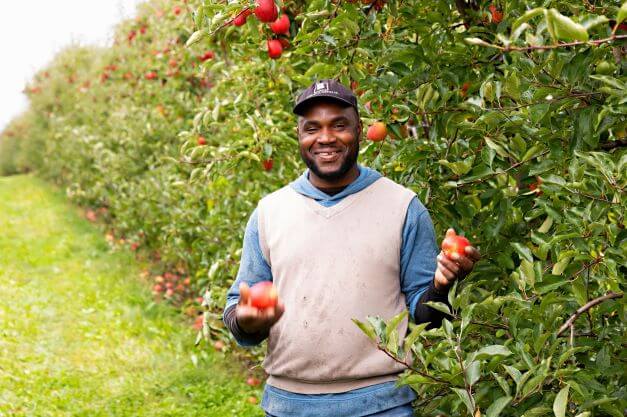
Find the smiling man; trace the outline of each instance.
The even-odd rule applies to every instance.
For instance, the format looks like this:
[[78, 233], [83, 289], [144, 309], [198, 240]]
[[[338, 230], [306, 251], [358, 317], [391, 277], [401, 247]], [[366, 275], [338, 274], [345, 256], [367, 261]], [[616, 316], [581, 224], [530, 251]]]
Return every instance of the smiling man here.
[[[261, 405], [269, 417], [408, 417], [413, 415], [411, 403], [417, 396], [408, 386], [396, 387], [395, 382], [404, 368], [378, 349], [352, 322], [352, 318], [363, 320], [369, 315], [378, 315], [387, 320], [407, 309], [415, 323], [430, 322], [432, 326], [440, 326], [442, 315], [424, 304], [428, 300], [446, 302], [446, 295], [453, 282], [470, 272], [480, 255], [475, 248], [468, 247], [465, 254], [451, 259], [438, 252], [433, 226], [428, 212], [412, 191], [357, 163], [362, 129], [355, 95], [336, 80], [322, 80], [313, 84], [298, 97], [294, 109], [298, 117], [298, 134], [300, 154], [308, 169], [297, 180], [262, 199], [250, 218], [245, 233], [241, 263], [237, 278], [227, 294], [224, 322], [241, 346], [252, 346], [268, 338], [268, 351], [263, 367], [269, 375]], [[250, 286], [261, 281], [274, 281], [280, 300], [276, 306], [258, 310], [250, 304]], [[405, 336], [407, 321], [400, 324], [400, 337]]]

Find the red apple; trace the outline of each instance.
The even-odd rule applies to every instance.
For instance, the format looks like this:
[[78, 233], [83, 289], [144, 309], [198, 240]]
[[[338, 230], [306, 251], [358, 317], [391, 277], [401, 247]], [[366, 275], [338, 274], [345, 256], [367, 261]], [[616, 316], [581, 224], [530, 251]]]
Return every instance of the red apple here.
[[197, 141], [198, 145], [202, 146], [207, 144], [207, 140], [203, 136], [199, 136]]
[[267, 41], [268, 53], [269, 57], [273, 59], [276, 59], [280, 57], [282, 53], [283, 49], [281, 42], [277, 39], [272, 39]]
[[267, 171], [268, 171], [272, 170], [273, 166], [273, 160], [271, 159], [267, 159], [262, 162], [264, 170]]
[[288, 34], [289, 32], [290, 26], [290, 22], [289, 17], [285, 14], [284, 14], [278, 19], [270, 24], [270, 29], [276, 34]]
[[144, 77], [148, 80], [153, 80], [157, 78], [158, 77], [157, 73], [153, 71], [150, 71], [146, 73]]
[[212, 59], [214, 58], [214, 54], [213, 51], [208, 51], [199, 57], [199, 60], [203, 62], [207, 60]]
[[233, 25], [238, 26], [243, 26], [246, 22], [248, 16], [252, 13], [250, 9], [246, 9], [238, 14], [233, 20]]
[[247, 377], [246, 384], [250, 386], [255, 387], [259, 386], [261, 383], [261, 381], [257, 378], [253, 376], [252, 376], [248, 378]]
[[179, 6], [175, 6], [173, 9], [173, 11], [175, 15], [179, 15], [181, 12], [181, 7]]
[[503, 19], [503, 12], [497, 9], [495, 5], [491, 4], [489, 7], [492, 19], [492, 22], [496, 24], [500, 23]]
[[250, 293], [251, 305], [257, 308], [262, 309], [268, 308], [276, 306], [278, 295], [276, 289], [271, 281], [263, 281], [253, 285], [250, 289]]
[[465, 255], [465, 248], [471, 244], [468, 239], [462, 236], [454, 235], [445, 238], [442, 243], [442, 250], [444, 254], [450, 257], [455, 253], [459, 255]]
[[203, 325], [203, 314], [196, 316], [193, 326], [194, 329], [198, 331], [199, 331], [202, 329]]
[[267, 23], [273, 22], [277, 19], [278, 15], [277, 8], [273, 0], [256, 0], [256, 6], [254, 12], [259, 21]]
[[367, 135], [367, 139], [376, 142], [382, 141], [386, 137], [387, 133], [387, 129], [384, 123], [380, 122], [376, 122], [368, 128]]

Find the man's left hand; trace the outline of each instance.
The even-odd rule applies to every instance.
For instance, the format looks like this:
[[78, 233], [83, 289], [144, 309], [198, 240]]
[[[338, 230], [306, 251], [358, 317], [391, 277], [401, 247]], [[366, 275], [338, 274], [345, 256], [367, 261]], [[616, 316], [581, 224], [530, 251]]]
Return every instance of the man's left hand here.
[[[480, 254], [478, 250], [472, 246], [466, 246], [463, 256], [453, 252], [449, 257], [441, 251], [437, 257], [437, 267], [434, 278], [434, 285], [437, 290], [443, 292], [448, 290], [456, 280], [461, 279], [471, 272], [475, 264], [480, 258]], [[453, 228], [447, 230], [446, 237], [456, 235]]]

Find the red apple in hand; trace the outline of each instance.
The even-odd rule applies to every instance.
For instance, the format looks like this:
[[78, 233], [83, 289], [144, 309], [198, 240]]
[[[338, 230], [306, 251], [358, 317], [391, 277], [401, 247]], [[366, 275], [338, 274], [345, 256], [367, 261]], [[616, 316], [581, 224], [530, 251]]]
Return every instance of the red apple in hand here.
[[442, 241], [442, 250], [448, 257], [452, 257], [453, 253], [455, 253], [461, 256], [465, 254], [465, 248], [471, 244], [468, 239], [462, 236], [454, 235], [449, 235]]
[[263, 281], [253, 285], [250, 289], [250, 297], [251, 305], [257, 308], [262, 309], [268, 308], [276, 306], [278, 297], [277, 291], [272, 282], [268, 281]]

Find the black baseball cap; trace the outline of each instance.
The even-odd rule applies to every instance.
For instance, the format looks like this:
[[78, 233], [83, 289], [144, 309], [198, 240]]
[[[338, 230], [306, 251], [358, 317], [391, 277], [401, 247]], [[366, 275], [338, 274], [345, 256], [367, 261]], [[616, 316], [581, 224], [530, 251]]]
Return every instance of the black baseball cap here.
[[330, 98], [348, 105], [354, 108], [358, 114], [357, 99], [353, 92], [338, 81], [331, 79], [325, 79], [323, 80], [316, 81], [300, 94], [297, 99], [293, 111], [294, 114], [301, 115], [308, 103], [315, 99], [322, 97]]

